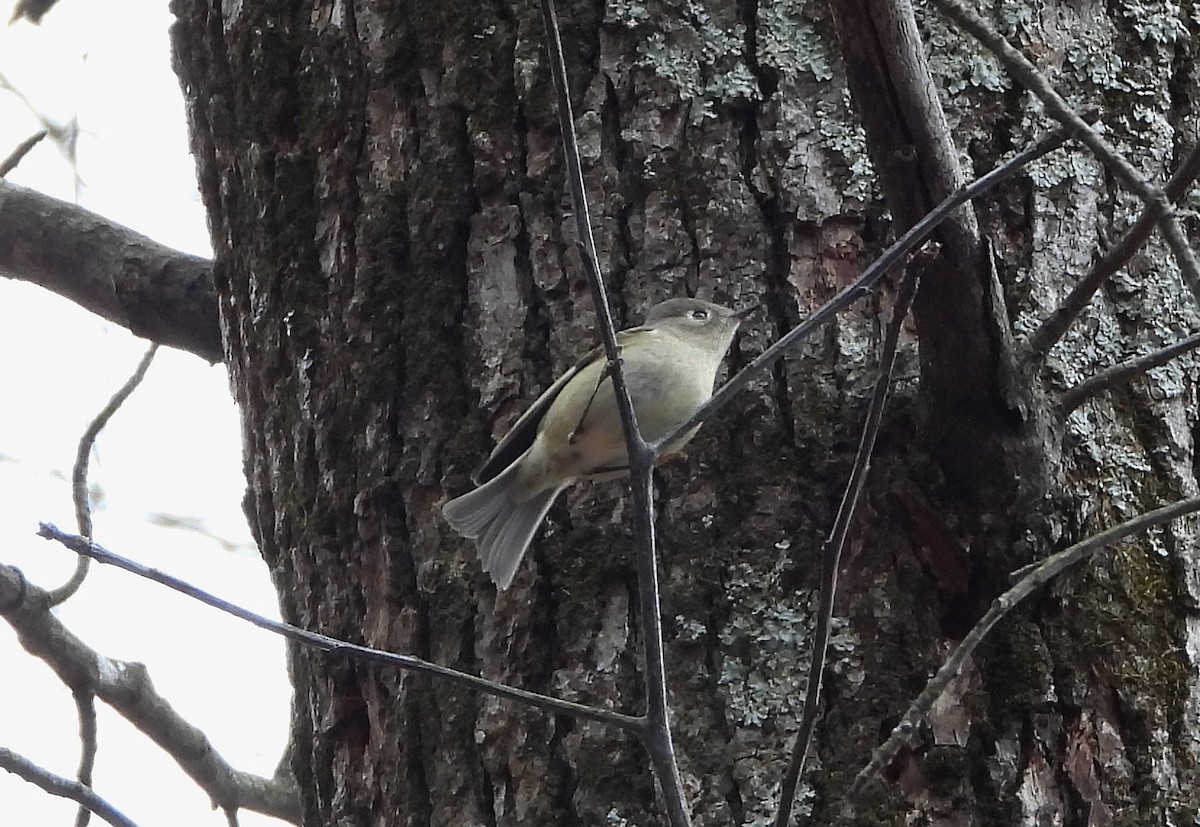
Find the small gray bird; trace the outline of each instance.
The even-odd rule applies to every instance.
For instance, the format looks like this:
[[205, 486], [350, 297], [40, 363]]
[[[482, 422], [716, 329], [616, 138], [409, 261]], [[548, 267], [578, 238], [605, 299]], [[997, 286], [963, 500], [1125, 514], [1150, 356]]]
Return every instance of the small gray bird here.
[[[457, 532], [476, 541], [482, 566], [501, 590], [509, 587], [524, 553], [558, 493], [576, 481], [613, 479], [628, 474], [628, 459], [622, 427], [603, 348], [595, 348], [556, 381], [525, 412], [472, 477], [479, 487], [444, 504], [442, 513]], [[623, 371], [643, 437], [649, 442], [657, 441], [689, 418], [711, 396], [717, 372], [744, 314], [699, 299], [675, 298], [650, 308], [642, 325], [617, 333]], [[678, 452], [695, 434], [699, 426], [678, 437], [667, 452]]]

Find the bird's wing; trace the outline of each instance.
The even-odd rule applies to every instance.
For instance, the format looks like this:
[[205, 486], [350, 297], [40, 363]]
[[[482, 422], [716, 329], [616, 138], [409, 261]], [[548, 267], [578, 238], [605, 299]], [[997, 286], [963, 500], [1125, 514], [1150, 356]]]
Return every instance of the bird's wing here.
[[[472, 480], [480, 486], [496, 476], [520, 457], [532, 445], [544, 416], [561, 391], [570, 380], [595, 360], [605, 358], [603, 346], [597, 346], [586, 354], [564, 373], [527, 409], [496, 446], [490, 455], [472, 474]], [[645, 329], [640, 326], [617, 332], [618, 346], [631, 334]]]

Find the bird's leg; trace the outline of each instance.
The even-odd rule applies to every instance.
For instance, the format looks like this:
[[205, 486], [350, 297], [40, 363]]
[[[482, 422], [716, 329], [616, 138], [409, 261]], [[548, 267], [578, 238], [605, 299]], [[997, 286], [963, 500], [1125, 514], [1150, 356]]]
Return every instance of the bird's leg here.
[[610, 374], [610, 365], [608, 361], [605, 361], [604, 366], [598, 377], [595, 385], [586, 405], [585, 405], [577, 423], [567, 435], [568, 444], [574, 444], [599, 390], [602, 383]]

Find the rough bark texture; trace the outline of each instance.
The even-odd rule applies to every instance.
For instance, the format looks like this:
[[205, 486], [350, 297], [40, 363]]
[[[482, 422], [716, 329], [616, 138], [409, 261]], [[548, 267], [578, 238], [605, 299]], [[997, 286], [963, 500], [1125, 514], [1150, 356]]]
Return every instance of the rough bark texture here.
[[[620, 485], [572, 490], [556, 508], [511, 591], [498, 595], [481, 576], [471, 548], [438, 520], [437, 509], [529, 401], [595, 339], [573, 237], [536, 7], [501, 3], [208, 4], [178, 0], [174, 40], [211, 227], [228, 364], [244, 420], [249, 516], [290, 621], [582, 701], [632, 708], [639, 698], [637, 603]], [[1103, 525], [1194, 492], [1195, 363], [1183, 359], [1056, 422], [1047, 395], [1120, 358], [1169, 342], [1197, 323], [1163, 246], [1155, 240], [1111, 285], [1041, 373], [975, 376], [993, 398], [1040, 406], [1002, 421], [1020, 451], [1043, 455], [1030, 480], [1002, 452], [1005, 499], [980, 501], [955, 457], [973, 457], [971, 410], [916, 406], [916, 384], [946, 367], [956, 318], [1008, 318], [1018, 337], [1029, 331], [1137, 207], [1084, 151], [1067, 149], [979, 206], [978, 225], [996, 246], [1006, 314], [979, 280], [962, 293], [963, 315], [925, 314], [920, 359], [911, 340], [845, 575], [817, 760], [806, 780], [802, 811], [837, 825], [840, 789], [1014, 567]], [[601, 257], [626, 323], [653, 300], [689, 293], [731, 304], [765, 302], [731, 356], [739, 365], [862, 270], [890, 230], [847, 88], [831, 14], [819, 3], [572, 4], [561, 11]], [[1198, 812], [1200, 623], [1194, 520], [1118, 550], [1005, 623], [859, 812], [857, 824], [1183, 824]], [[660, 491], [671, 691], [682, 766], [699, 825], [767, 823], [801, 703], [816, 553], [837, 504], [872, 372], [886, 289], [841, 318], [702, 431], [685, 465], [664, 470]], [[296, 768], [308, 824], [661, 824], [645, 756], [628, 739], [594, 725], [553, 718], [413, 677], [295, 653]], [[1081, 105], [1099, 105], [1113, 139], [1159, 181], [1195, 126], [1194, 16], [1172, 4], [1004, 3], [1000, 25]], [[921, 12], [917, 15], [962, 164], [981, 171], [1046, 126], [1034, 108], [972, 44]], [[998, 366], [1010, 344], [1001, 328], [985, 342]]]

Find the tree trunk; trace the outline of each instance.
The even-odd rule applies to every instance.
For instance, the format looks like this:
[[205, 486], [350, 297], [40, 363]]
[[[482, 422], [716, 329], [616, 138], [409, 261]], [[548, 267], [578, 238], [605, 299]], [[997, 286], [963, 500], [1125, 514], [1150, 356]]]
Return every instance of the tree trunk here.
[[[532, 3], [213, 4], [179, 1], [174, 43], [211, 230], [227, 362], [243, 416], [248, 516], [291, 623], [575, 700], [635, 712], [642, 694], [628, 498], [620, 483], [577, 487], [559, 501], [511, 589], [498, 594], [437, 511], [529, 402], [597, 339], [570, 215], [540, 18]], [[1066, 579], [1001, 625], [852, 820], [839, 814], [842, 790], [945, 655], [1021, 565], [1126, 517], [1194, 492], [1195, 362], [1179, 360], [1062, 418], [1051, 397], [1107, 364], [1177, 339], [1197, 321], [1163, 244], [1155, 240], [1114, 280], [1041, 370], [1018, 371], [1010, 337], [1026, 335], [1097, 256], [1097, 238], [1120, 233], [1139, 207], [1083, 149], [1067, 148], [976, 206], [975, 218], [998, 258], [998, 296], [979, 253], [974, 271], [931, 277], [901, 359], [900, 377], [844, 570], [816, 759], [806, 777], [800, 808], [822, 824], [1180, 824], [1200, 811], [1196, 522], [1188, 521], [1128, 544]], [[825, 5], [712, 1], [707, 4], [563, 4], [560, 14], [602, 266], [626, 325], [656, 300], [688, 293], [737, 307], [763, 302], [729, 358], [739, 367], [865, 268], [891, 231], [850, 98], [834, 20]], [[801, 706], [820, 550], [849, 470], [890, 288], [859, 302], [716, 418], [659, 482], [670, 691], [681, 766], [697, 825], [768, 824]], [[663, 824], [647, 759], [633, 740], [599, 725], [550, 716], [417, 677], [295, 650], [295, 766], [308, 824]], [[1001, 26], [1079, 106], [1100, 106], [1110, 136], [1146, 175], [1161, 181], [1195, 120], [1196, 74], [1185, 11], [1052, 2], [1003, 4]], [[961, 162], [981, 173], [1048, 125], [981, 49], [928, 12], [918, 16]], [[966, 393], [949, 381], [962, 319], [978, 319], [970, 351], [988, 366]], [[839, 18], [841, 43], [874, 36], [861, 22]], [[896, 220], [911, 220], [886, 186]]]

